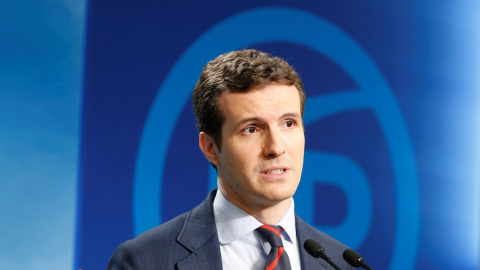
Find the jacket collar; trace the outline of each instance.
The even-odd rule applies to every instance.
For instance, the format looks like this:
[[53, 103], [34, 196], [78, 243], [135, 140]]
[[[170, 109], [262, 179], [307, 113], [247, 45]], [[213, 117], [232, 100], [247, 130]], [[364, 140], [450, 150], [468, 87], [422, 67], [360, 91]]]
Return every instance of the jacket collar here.
[[184, 259], [178, 263], [178, 269], [184, 270], [195, 269], [200, 269], [205, 268], [222, 270], [222, 265], [221, 256], [217, 232], [213, 215], [213, 200], [216, 194], [216, 190], [211, 191], [206, 199], [189, 213], [177, 238], [177, 241], [192, 253]]

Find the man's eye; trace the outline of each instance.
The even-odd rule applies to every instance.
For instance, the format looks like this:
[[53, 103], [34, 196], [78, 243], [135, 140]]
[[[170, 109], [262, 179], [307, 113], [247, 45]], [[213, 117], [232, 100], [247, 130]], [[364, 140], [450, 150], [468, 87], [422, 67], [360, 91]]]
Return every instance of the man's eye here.
[[250, 127], [248, 127], [243, 130], [244, 133], [248, 133], [251, 134], [256, 132], [256, 128], [252, 126]]
[[285, 124], [286, 127], [290, 128], [294, 126], [294, 122], [290, 120], [288, 121], [286, 121]]

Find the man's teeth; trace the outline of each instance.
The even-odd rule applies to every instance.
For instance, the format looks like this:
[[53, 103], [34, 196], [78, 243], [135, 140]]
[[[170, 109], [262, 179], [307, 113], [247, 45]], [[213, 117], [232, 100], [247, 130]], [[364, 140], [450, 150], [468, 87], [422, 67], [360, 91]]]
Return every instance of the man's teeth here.
[[279, 174], [284, 172], [286, 170], [284, 169], [279, 169], [275, 170], [267, 171], [266, 174]]

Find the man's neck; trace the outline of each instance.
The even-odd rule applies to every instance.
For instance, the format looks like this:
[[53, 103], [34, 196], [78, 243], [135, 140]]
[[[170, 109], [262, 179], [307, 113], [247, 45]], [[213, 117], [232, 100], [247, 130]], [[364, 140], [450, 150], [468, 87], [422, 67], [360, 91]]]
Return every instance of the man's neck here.
[[264, 224], [268, 224], [273, 225], [277, 224], [286, 214], [290, 206], [292, 199], [291, 197], [281, 201], [271, 202], [270, 201], [251, 203], [253, 202], [246, 202], [239, 197], [229, 194], [221, 189], [219, 189], [227, 200], [234, 204], [259, 221]]
[[284, 217], [288, 210], [290, 206], [291, 202], [291, 197], [285, 200], [277, 203], [277, 204], [269, 206], [255, 208], [251, 209], [250, 215], [251, 215], [262, 223], [265, 224], [275, 225]]

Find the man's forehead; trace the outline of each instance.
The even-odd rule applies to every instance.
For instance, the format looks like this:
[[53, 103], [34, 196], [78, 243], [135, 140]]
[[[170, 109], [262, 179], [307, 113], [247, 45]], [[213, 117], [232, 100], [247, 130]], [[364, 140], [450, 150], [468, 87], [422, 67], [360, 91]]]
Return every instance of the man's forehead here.
[[239, 117], [243, 118], [254, 117], [258, 117], [270, 115], [274, 115], [279, 116], [287, 114], [291, 116], [300, 115], [301, 111], [301, 107], [299, 93], [295, 86], [281, 85], [268, 85], [268, 86], [251, 90], [247, 92], [225, 92], [221, 94], [218, 102], [218, 106], [223, 117]]

